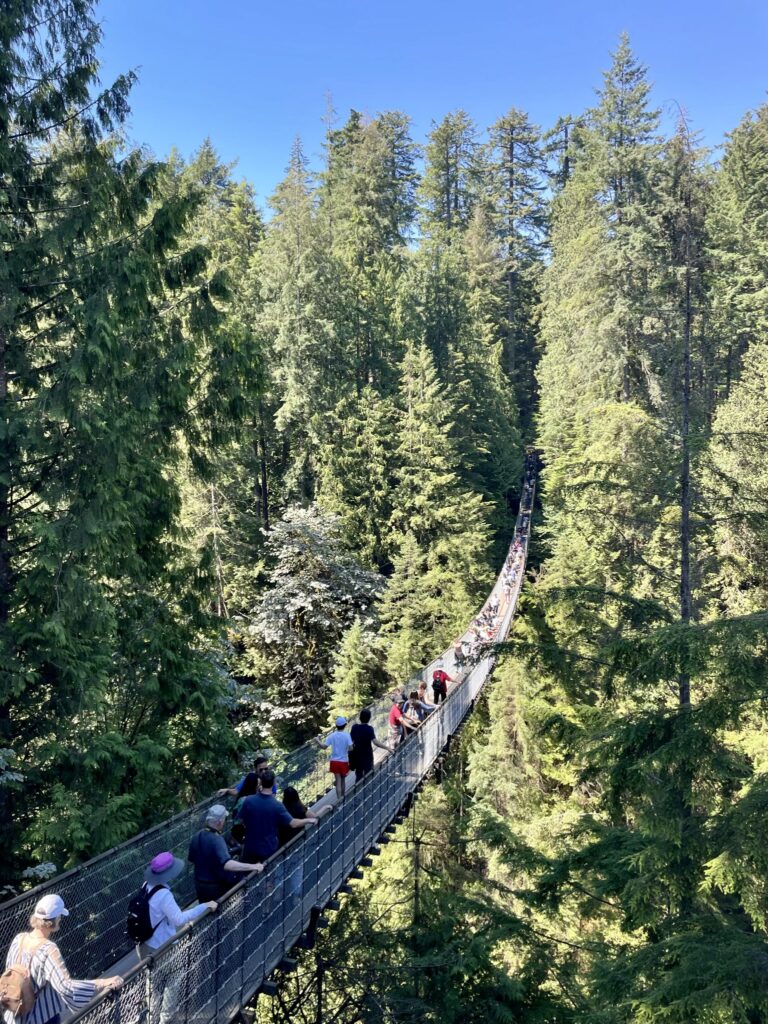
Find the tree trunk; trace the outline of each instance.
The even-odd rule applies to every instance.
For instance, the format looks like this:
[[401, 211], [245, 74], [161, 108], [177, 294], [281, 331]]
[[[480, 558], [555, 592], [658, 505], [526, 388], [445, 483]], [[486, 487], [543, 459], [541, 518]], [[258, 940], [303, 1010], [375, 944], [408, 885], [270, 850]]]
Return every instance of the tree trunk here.
[[[684, 625], [690, 623], [692, 616], [692, 595], [690, 571], [691, 526], [690, 522], [691, 500], [690, 455], [691, 348], [691, 330], [692, 316], [691, 293], [690, 238], [690, 196], [686, 196], [685, 274], [683, 339], [683, 373], [681, 431], [680, 502], [681, 506], [680, 541], [680, 555], [681, 559], [679, 596], [680, 617]], [[679, 702], [681, 707], [690, 706], [690, 673], [684, 668], [679, 677]]]
[[3, 440], [0, 444], [0, 631], [4, 627], [9, 618], [13, 585], [12, 563], [10, 542], [11, 500], [11, 474], [12, 470], [8, 426], [8, 369], [7, 365], [8, 351], [7, 333], [0, 331], [0, 422], [4, 425]]
[[259, 400], [258, 407], [258, 453], [260, 473], [260, 509], [265, 531], [270, 529], [269, 518], [268, 480], [266, 434], [264, 416], [263, 403]]

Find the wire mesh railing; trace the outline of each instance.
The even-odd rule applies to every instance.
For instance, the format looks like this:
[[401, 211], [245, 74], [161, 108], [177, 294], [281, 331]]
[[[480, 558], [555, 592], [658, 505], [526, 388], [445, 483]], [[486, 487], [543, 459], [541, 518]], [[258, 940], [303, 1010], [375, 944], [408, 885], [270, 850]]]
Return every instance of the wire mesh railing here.
[[[228, 893], [217, 913], [205, 915], [128, 973], [124, 987], [115, 995], [98, 999], [76, 1018], [86, 1024], [131, 1024], [147, 1014], [150, 1024], [197, 1024], [229, 1020], [277, 965], [307, 927], [313, 907], [322, 907], [358, 864], [430, 769], [449, 737], [464, 718], [492, 670], [492, 656], [458, 672], [451, 648], [413, 678], [428, 679], [437, 664], [455, 671], [462, 684], [451, 687], [448, 697], [422, 724], [418, 731], [386, 758], [321, 824], [301, 835], [270, 859], [263, 874], [250, 876]], [[141, 884], [146, 864], [161, 847], [185, 854], [192, 837], [200, 828], [203, 812], [216, 798], [212, 797], [127, 842], [0, 907], [0, 941], [7, 947], [45, 891], [59, 893], [72, 913], [57, 941], [73, 976], [92, 977], [105, 972], [131, 949], [125, 931], [127, 902]], [[505, 638], [514, 615], [528, 545], [533, 494], [532, 460], [526, 466], [528, 504], [521, 505], [514, 537], [522, 543], [522, 565], [511, 593], [504, 594], [509, 578], [503, 569], [483, 608], [497, 602], [499, 618], [495, 639]], [[181, 906], [194, 901], [194, 879], [189, 866], [174, 884], [174, 893]], [[301, 758], [289, 756], [281, 767], [283, 781], [306, 781], [316, 768], [300, 777], [290, 774]], [[372, 722], [392, 705], [387, 699], [378, 706]], [[328, 779], [326, 756], [318, 751], [323, 777]]]

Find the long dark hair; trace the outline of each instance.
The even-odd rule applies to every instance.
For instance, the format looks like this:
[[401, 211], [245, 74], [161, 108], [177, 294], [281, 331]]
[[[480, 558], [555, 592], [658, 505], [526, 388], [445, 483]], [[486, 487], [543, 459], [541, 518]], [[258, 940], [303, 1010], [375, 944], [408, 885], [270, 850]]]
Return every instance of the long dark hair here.
[[289, 786], [284, 789], [283, 796], [283, 804], [287, 809], [296, 808], [297, 806], [302, 809], [300, 816], [303, 816], [306, 810], [305, 806], [301, 800], [298, 792], [293, 786]]
[[256, 794], [258, 791], [259, 773], [255, 772], [249, 772], [245, 777], [243, 784], [237, 796], [241, 798]]

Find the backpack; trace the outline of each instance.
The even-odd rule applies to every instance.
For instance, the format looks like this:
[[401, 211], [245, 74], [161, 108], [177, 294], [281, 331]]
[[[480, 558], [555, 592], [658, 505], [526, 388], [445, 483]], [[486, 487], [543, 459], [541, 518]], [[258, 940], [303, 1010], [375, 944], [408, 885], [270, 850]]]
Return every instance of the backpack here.
[[[23, 1016], [31, 1012], [35, 1005], [37, 993], [29, 970], [20, 964], [12, 964], [0, 976], [0, 1007], [5, 1011], [9, 1011], [15, 1016]], [[30, 962], [42, 946], [48, 943], [43, 943], [37, 947], [31, 955]]]
[[126, 925], [126, 931], [129, 938], [137, 945], [146, 942], [154, 933], [160, 922], [153, 927], [151, 921], [149, 904], [152, 896], [165, 886], [156, 884], [150, 891], [145, 883], [141, 888], [132, 898], [129, 904]]
[[4, 1010], [9, 1011], [15, 1016], [23, 1016], [31, 1011], [35, 1007], [36, 995], [32, 980], [27, 969], [20, 965], [12, 965], [0, 975], [0, 1006]]

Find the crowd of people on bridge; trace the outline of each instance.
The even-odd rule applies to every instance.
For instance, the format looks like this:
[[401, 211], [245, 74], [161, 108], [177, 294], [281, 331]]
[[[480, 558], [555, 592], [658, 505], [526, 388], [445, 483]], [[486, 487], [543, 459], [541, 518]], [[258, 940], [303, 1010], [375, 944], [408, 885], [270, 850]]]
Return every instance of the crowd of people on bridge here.
[[[218, 790], [217, 798], [228, 796], [235, 799], [232, 815], [221, 802], [208, 808], [201, 828], [189, 843], [188, 860], [193, 869], [197, 904], [183, 910], [169, 886], [185, 871], [185, 863], [170, 851], [159, 852], [145, 869], [143, 885], [128, 906], [127, 931], [142, 958], [153, 954], [186, 925], [218, 907], [219, 900], [247, 873], [264, 871], [266, 861], [302, 829], [315, 826], [334, 806], [329, 802], [312, 811], [302, 801], [295, 787], [287, 786], [278, 801], [276, 777], [265, 757], [259, 756], [250, 771], [230, 787]], [[81, 1010], [100, 991], [118, 989], [124, 983], [120, 975], [87, 981], [71, 979], [54, 937], [69, 912], [59, 894], [47, 894], [39, 900], [29, 921], [30, 930], [16, 935], [8, 951], [5, 972], [0, 978], [0, 1004], [5, 1024], [60, 1024], [61, 1014]], [[375, 746], [390, 754], [447, 699], [450, 687], [461, 681], [448, 673], [441, 659], [431, 672], [431, 700], [426, 680], [409, 692], [392, 694], [386, 743], [379, 739], [371, 723], [371, 710], [365, 708], [348, 733], [346, 716], [337, 717], [333, 731], [318, 743], [329, 750], [329, 770], [333, 775], [337, 802], [344, 799], [348, 775], [353, 770], [358, 783], [373, 771]], [[453, 644], [453, 661], [459, 672], [476, 658], [483, 645], [494, 640], [507, 612], [521, 574], [533, 492], [534, 463], [528, 459], [523, 489], [520, 523], [502, 573], [501, 582], [467, 632]], [[170, 980], [163, 989], [159, 1024], [170, 1024], [178, 998], [178, 980]]]

